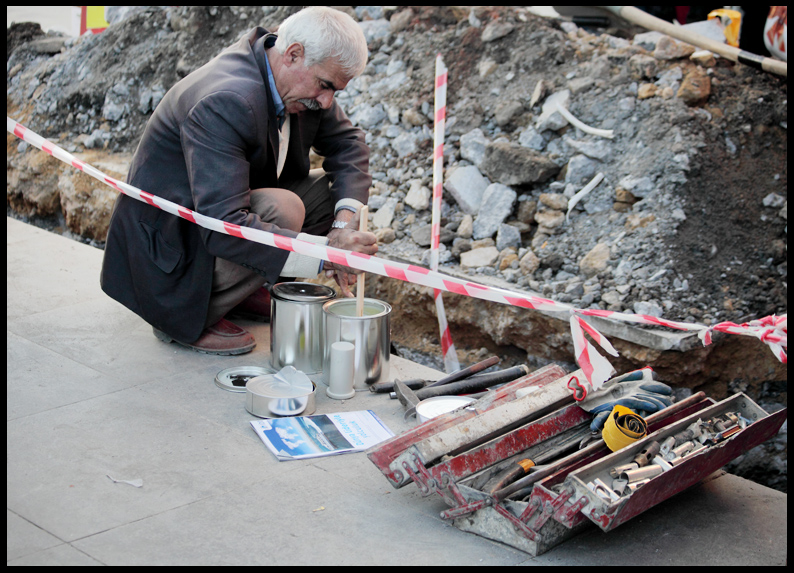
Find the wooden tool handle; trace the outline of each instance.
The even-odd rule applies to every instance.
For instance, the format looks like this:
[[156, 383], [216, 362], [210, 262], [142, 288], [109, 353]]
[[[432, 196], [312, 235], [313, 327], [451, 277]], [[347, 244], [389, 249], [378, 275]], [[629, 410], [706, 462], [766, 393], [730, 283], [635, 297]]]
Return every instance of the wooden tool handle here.
[[[363, 316], [365, 281], [365, 273], [363, 272], [357, 276], [357, 293], [356, 316], [360, 317]], [[368, 208], [365, 204], [360, 210], [359, 232], [367, 232], [368, 216]]]

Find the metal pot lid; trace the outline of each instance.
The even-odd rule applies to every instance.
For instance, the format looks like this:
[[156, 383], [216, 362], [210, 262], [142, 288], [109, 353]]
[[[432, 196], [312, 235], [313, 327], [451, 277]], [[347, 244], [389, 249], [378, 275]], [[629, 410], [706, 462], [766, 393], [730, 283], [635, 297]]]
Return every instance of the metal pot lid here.
[[467, 396], [449, 395], [451, 396], [440, 396], [428, 398], [419, 402], [416, 406], [416, 411], [417, 415], [422, 422], [430, 419], [452, 411], [462, 406], [470, 404], [476, 401], [475, 399]]
[[276, 371], [271, 368], [255, 366], [237, 366], [225, 369], [218, 373], [215, 378], [215, 384], [222, 389], [233, 392], [244, 393], [246, 390], [246, 385], [248, 381], [256, 377], [273, 373]]
[[271, 294], [274, 298], [297, 302], [320, 302], [328, 300], [335, 297], [335, 293], [334, 289], [328, 286], [302, 282], [287, 282], [274, 285], [271, 290]]
[[298, 398], [306, 396], [310, 394], [314, 391], [314, 385], [310, 379], [302, 372], [297, 370], [292, 366], [288, 366], [276, 373], [272, 374], [268, 374], [251, 379], [246, 386], [248, 392], [267, 398]]

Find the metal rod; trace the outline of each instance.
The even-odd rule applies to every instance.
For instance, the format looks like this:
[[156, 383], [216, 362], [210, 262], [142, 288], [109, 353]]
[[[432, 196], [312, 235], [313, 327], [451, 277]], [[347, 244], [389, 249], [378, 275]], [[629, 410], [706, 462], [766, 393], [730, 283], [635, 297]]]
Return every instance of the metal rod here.
[[440, 386], [466, 378], [474, 374], [482, 371], [501, 362], [500, 358], [496, 356], [493, 356], [489, 358], [474, 364], [466, 368], [457, 371], [439, 380], [427, 385], [428, 388], [433, 387]]
[[451, 395], [475, 392], [499, 384], [511, 381], [528, 374], [529, 370], [527, 366], [523, 365], [519, 365], [505, 370], [475, 376], [456, 382], [449, 383], [442, 386], [433, 387], [429, 386], [416, 391], [417, 397], [421, 399], [443, 395]]
[[[362, 271], [357, 277], [356, 308], [356, 317], [363, 317], [365, 283], [365, 272]], [[368, 216], [368, 206], [365, 205], [361, 207], [359, 214], [359, 232], [367, 232]]]

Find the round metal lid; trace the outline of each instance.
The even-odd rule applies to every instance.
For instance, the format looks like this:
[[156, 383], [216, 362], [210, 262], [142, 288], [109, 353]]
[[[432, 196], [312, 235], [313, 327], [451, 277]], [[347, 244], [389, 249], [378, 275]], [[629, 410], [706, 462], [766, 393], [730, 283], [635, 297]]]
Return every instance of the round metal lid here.
[[247, 391], [259, 396], [270, 399], [295, 398], [305, 397], [314, 391], [314, 385], [308, 377], [304, 380], [296, 381], [288, 381], [273, 374], [257, 377], [249, 381], [247, 385]]
[[286, 282], [274, 285], [271, 290], [271, 296], [279, 299], [297, 302], [322, 302], [334, 298], [335, 294], [334, 289], [328, 286], [302, 282]]
[[416, 406], [416, 412], [421, 422], [452, 411], [462, 406], [470, 404], [477, 401], [473, 398], [465, 396], [449, 395], [451, 396], [440, 396], [428, 398], [419, 402]]
[[246, 392], [246, 385], [248, 381], [256, 377], [274, 373], [276, 371], [271, 368], [255, 366], [237, 366], [225, 369], [218, 373], [215, 378], [215, 384], [222, 389], [234, 392], [242, 393]]

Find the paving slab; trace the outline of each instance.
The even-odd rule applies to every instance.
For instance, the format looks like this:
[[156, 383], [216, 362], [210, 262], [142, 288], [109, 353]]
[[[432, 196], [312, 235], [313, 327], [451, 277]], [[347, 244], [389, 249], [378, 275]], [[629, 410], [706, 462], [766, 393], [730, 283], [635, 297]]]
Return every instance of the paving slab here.
[[[269, 325], [240, 321], [259, 341], [252, 354], [233, 357], [208, 356], [158, 341], [142, 320], [103, 294], [98, 286], [102, 251], [7, 217], [7, 564], [205, 565], [372, 565], [727, 564], [785, 564], [787, 550], [786, 495], [734, 476], [721, 474], [675, 497], [606, 535], [594, 528], [535, 558], [508, 546], [455, 529], [438, 516], [447, 507], [439, 497], [423, 498], [412, 484], [396, 491], [362, 453], [286, 462], [277, 462], [252, 430], [242, 394], [225, 391], [213, 384], [216, 373], [231, 366], [269, 364]], [[397, 434], [413, 426], [396, 400], [362, 391], [349, 401], [330, 400], [319, 386], [317, 413], [371, 409]], [[392, 377], [438, 379], [444, 374], [398, 357], [392, 357]], [[109, 479], [142, 481], [141, 488]]]

